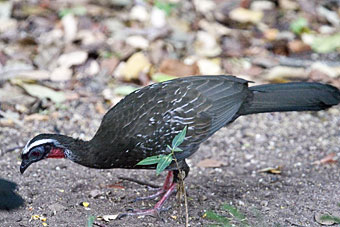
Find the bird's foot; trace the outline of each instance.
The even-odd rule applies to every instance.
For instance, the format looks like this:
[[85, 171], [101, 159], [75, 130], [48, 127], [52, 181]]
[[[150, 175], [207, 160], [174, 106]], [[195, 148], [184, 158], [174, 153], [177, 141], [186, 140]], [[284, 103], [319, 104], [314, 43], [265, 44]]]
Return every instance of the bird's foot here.
[[173, 183], [173, 171], [169, 171], [164, 183], [161, 189], [154, 194], [153, 194], [149, 196], [142, 197], [138, 197], [131, 202], [135, 202], [143, 200], [150, 200], [158, 197], [162, 195], [167, 192], [172, 185]]
[[152, 216], [157, 218], [162, 219], [160, 216], [160, 213], [164, 211], [168, 211], [171, 207], [163, 208], [157, 208], [155, 207], [151, 209], [141, 210], [128, 209], [126, 213], [119, 214], [117, 218], [118, 219], [120, 219], [127, 216]]
[[166, 191], [162, 188], [154, 194], [147, 196], [143, 197], [139, 197], [135, 198], [132, 202], [135, 202], [145, 200], [150, 200], [158, 197], [164, 194], [165, 192]]
[[156, 204], [154, 207], [155, 208], [144, 210], [132, 210], [130, 209], [131, 212], [124, 213], [119, 215], [118, 218], [121, 218], [126, 216], [130, 216], [139, 215], [137, 216], [148, 215], [153, 216], [159, 218], [160, 218], [160, 212], [169, 210], [171, 208], [162, 208], [164, 204], [171, 195], [175, 190], [176, 186], [176, 183], [172, 183], [168, 190], [165, 193], [162, 197]]

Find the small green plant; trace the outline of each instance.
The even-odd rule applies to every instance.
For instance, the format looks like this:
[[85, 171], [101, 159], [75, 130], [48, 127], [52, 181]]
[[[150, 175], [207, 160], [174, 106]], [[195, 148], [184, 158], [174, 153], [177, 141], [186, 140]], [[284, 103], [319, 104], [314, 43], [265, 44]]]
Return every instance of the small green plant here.
[[222, 215], [220, 215], [212, 211], [207, 211], [203, 216], [204, 218], [217, 222], [217, 224], [210, 226], [221, 226], [225, 227], [234, 226], [230, 223], [232, 222], [237, 223], [237, 226], [241, 226], [248, 227], [249, 225], [247, 221], [245, 216], [239, 211], [238, 211], [236, 207], [233, 206], [228, 204], [225, 204], [221, 206], [221, 209], [228, 212], [231, 216], [232, 217], [228, 218]]
[[310, 31], [308, 25], [308, 21], [304, 18], [300, 17], [302, 18], [299, 18], [295, 20], [290, 24], [290, 28], [295, 34], [300, 35], [303, 33], [307, 32], [308, 33]]
[[92, 215], [88, 217], [87, 223], [87, 227], [93, 227], [94, 222], [96, 217]]
[[164, 1], [157, 0], [156, 2], [155, 0], [155, 6], [160, 9], [164, 11], [168, 17], [170, 15], [172, 11], [176, 6], [176, 4]]
[[340, 224], [340, 217], [335, 216], [331, 215], [324, 215], [322, 216], [321, 216], [320, 220], [323, 221], [330, 221], [335, 223], [333, 224]]
[[156, 170], [156, 174], [158, 175], [163, 171], [170, 165], [172, 161], [175, 161], [175, 152], [182, 152], [183, 150], [179, 147], [183, 142], [185, 138], [187, 129], [186, 125], [183, 130], [180, 133], [176, 135], [172, 141], [172, 145], [167, 145], [167, 148], [172, 152], [166, 155], [162, 154], [148, 157], [137, 163], [137, 165], [148, 165], [157, 164]]

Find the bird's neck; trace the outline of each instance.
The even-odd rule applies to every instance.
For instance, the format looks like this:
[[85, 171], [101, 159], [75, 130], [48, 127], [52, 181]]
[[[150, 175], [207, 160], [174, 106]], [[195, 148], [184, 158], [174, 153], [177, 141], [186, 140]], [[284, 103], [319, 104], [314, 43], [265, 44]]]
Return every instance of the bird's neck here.
[[65, 135], [53, 135], [54, 139], [55, 139], [60, 143], [60, 147], [53, 148], [47, 158], [66, 158], [72, 161], [85, 166], [88, 166], [90, 162], [91, 157], [90, 153], [90, 145], [89, 141], [85, 141], [80, 139], [76, 139]]

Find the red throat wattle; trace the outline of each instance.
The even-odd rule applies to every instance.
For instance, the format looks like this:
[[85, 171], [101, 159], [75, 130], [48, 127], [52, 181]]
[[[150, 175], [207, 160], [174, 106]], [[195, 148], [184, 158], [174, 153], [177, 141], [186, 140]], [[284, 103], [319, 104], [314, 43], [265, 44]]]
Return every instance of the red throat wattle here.
[[52, 148], [52, 149], [47, 156], [47, 158], [65, 158], [64, 149], [60, 148]]

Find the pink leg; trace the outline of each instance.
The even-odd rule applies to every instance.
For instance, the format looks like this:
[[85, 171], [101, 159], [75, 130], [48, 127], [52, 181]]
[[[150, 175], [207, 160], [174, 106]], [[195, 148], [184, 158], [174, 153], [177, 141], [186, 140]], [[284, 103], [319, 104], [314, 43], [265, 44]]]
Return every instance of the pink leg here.
[[174, 191], [176, 187], [176, 183], [172, 183], [163, 196], [156, 204], [153, 209], [141, 210], [135, 211], [128, 213], [121, 214], [117, 217], [120, 218], [130, 215], [149, 215], [159, 217], [159, 213], [164, 210], [168, 210], [167, 209], [163, 209], [162, 207], [167, 200]]
[[151, 196], [140, 197], [136, 198], [133, 202], [139, 201], [142, 200], [146, 200], [153, 199], [163, 194], [170, 188], [173, 183], [173, 171], [169, 171], [167, 175], [163, 185], [161, 189], [154, 194], [150, 195]]

